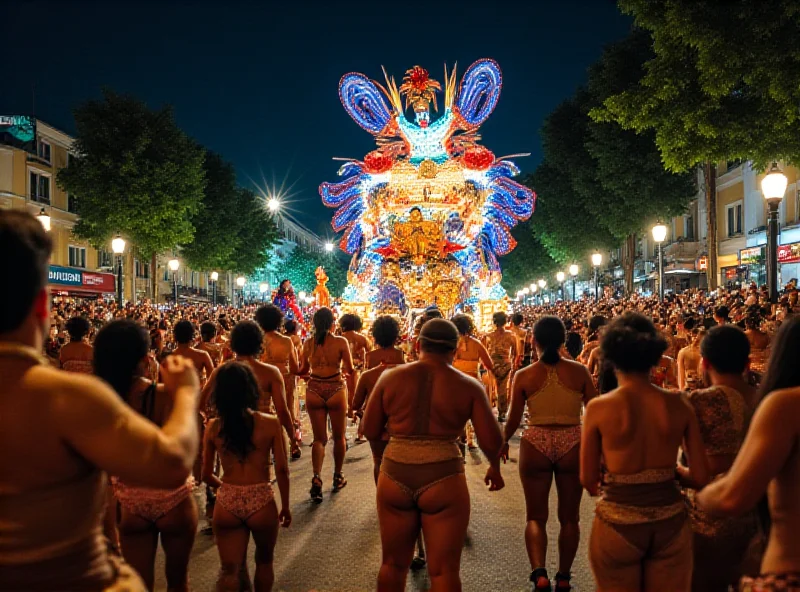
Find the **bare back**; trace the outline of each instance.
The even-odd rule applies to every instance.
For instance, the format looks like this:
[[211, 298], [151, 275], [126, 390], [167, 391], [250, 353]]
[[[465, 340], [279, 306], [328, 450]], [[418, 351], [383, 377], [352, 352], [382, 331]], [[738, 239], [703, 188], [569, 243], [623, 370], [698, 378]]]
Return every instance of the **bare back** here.
[[254, 447], [243, 461], [233, 453], [225, 449], [224, 439], [220, 434], [222, 426], [221, 419], [217, 418], [211, 421], [208, 427], [209, 434], [207, 438], [211, 440], [218, 453], [222, 467], [223, 482], [234, 485], [244, 485], [267, 482], [271, 480], [270, 470], [272, 453], [279, 445], [282, 452], [285, 448], [282, 442], [278, 445], [277, 440], [283, 438], [281, 423], [275, 415], [252, 411], [253, 425], [252, 442]]

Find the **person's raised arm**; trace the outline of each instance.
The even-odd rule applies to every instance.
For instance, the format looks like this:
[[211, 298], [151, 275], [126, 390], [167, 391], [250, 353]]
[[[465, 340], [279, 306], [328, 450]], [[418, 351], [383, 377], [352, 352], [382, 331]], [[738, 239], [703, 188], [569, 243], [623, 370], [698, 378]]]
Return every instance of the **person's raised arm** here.
[[197, 398], [200, 384], [192, 362], [179, 356], [171, 356], [165, 363], [163, 369], [166, 390], [173, 398], [172, 411], [160, 429], [132, 410], [119, 396], [103, 383], [93, 378], [78, 376], [73, 378], [57, 405], [58, 425], [64, 439], [73, 449], [95, 466], [131, 484], [159, 488], [176, 488], [184, 482], [191, 472], [198, 451]]
[[584, 414], [580, 448], [580, 482], [591, 496], [598, 496], [600, 484], [600, 469], [602, 449], [601, 444], [601, 437], [596, 422], [596, 416], [600, 411], [598, 407], [601, 403], [602, 397], [588, 404]]
[[275, 472], [281, 499], [281, 510], [279, 516], [281, 526], [288, 527], [292, 520], [290, 508], [290, 474], [286, 448], [281, 426], [279, 422], [275, 422], [272, 418], [267, 417], [268, 420], [272, 422], [274, 432], [273, 443], [273, 449]]
[[384, 386], [393, 371], [389, 370], [382, 374], [374, 386], [368, 399], [361, 425], [364, 436], [370, 441], [377, 441], [381, 440], [388, 419], [383, 404]]
[[770, 481], [777, 476], [797, 442], [797, 417], [800, 410], [795, 394], [778, 391], [768, 395], [759, 406], [754, 416], [744, 442], [731, 468], [726, 475], [707, 487], [697, 495], [698, 504], [710, 512], [722, 515], [739, 515], [754, 507], [764, 494]]
[[214, 470], [217, 450], [214, 440], [217, 432], [217, 427], [219, 423], [220, 419], [212, 419], [209, 423], [205, 430], [203, 441], [203, 449], [202, 470], [201, 475], [202, 481], [214, 488], [218, 488], [222, 483], [218, 476], [214, 474]]

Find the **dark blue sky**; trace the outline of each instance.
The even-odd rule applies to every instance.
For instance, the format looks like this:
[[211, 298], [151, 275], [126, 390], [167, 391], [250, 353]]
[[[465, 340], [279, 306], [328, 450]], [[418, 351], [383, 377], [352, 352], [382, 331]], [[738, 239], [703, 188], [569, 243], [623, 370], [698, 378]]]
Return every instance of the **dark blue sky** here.
[[544, 117], [584, 81], [587, 66], [598, 57], [604, 45], [625, 36], [631, 21], [620, 14], [613, 0], [508, 0], [501, 2], [428, 2], [220, 1], [23, 1], [6, 0], [0, 8], [5, 50], [3, 74], [0, 80], [0, 114], [29, 114], [32, 110], [32, 86], [36, 87], [35, 116], [68, 132], [74, 132], [71, 109], [83, 100], [97, 96], [102, 85], [139, 96], [155, 107], [166, 102], [174, 105], [177, 121], [190, 135], [236, 164], [242, 184], [287, 181], [294, 184], [293, 210], [311, 229], [326, 233], [331, 212], [321, 204], [316, 188], [324, 180], [334, 181], [339, 164], [330, 159], [335, 156], [360, 158], [374, 146], [373, 138], [354, 123], [341, 106], [337, 92], [339, 77], [351, 70], [382, 80], [381, 64], [399, 80], [406, 69], [418, 63], [441, 81], [444, 63], [458, 62], [459, 77], [476, 58], [493, 57], [503, 70], [503, 88], [497, 108], [482, 128], [483, 143], [497, 155], [532, 151], [532, 157], [517, 160], [524, 173], [534, 169], [542, 154], [538, 132]]

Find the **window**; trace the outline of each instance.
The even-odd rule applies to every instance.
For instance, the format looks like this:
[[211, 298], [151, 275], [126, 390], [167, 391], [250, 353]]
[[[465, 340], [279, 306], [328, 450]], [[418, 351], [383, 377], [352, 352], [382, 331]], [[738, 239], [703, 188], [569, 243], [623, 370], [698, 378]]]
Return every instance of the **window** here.
[[68, 250], [69, 258], [69, 266], [73, 267], [84, 268], [86, 267], [86, 247], [78, 247], [70, 245]]
[[727, 236], [730, 237], [742, 234], [742, 213], [742, 202], [740, 201], [726, 206], [727, 230]]
[[30, 171], [30, 196], [31, 200], [46, 204], [50, 204], [50, 177], [38, 172]]
[[77, 213], [77, 198], [69, 193], [67, 196], [67, 211], [71, 213]]
[[685, 215], [685, 232], [684, 234], [687, 240], [694, 240], [695, 236], [694, 225], [694, 220], [693, 215]]
[[113, 255], [111, 252], [104, 249], [98, 249], [98, 267], [113, 267]]
[[149, 263], [143, 262], [136, 258], [134, 261], [135, 270], [135, 274], [137, 278], [149, 278]]
[[47, 142], [41, 139], [39, 139], [37, 146], [37, 155], [43, 160], [49, 163], [51, 160], [51, 145]]

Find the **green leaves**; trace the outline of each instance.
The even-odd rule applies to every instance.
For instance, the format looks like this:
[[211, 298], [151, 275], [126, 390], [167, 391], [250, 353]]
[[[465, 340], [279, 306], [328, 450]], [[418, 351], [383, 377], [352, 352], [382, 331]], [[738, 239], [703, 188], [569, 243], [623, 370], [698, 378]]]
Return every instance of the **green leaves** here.
[[300, 246], [295, 246], [287, 258], [278, 263], [275, 272], [280, 282], [284, 279], [289, 279], [296, 292], [304, 291], [310, 294], [317, 284], [314, 272], [318, 266], [323, 266], [329, 279], [327, 286], [332, 296], [337, 296], [341, 294], [347, 284], [347, 267], [339, 256], [334, 253], [317, 253]]

